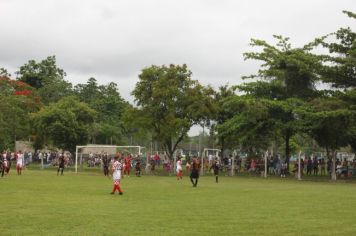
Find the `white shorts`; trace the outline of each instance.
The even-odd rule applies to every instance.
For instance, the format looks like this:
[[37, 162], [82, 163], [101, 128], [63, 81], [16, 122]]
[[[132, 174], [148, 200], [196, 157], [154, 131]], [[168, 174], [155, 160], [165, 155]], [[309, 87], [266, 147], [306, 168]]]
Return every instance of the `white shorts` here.
[[113, 180], [115, 181], [116, 180], [120, 180], [121, 178], [121, 172], [119, 171], [115, 171], [113, 174]]

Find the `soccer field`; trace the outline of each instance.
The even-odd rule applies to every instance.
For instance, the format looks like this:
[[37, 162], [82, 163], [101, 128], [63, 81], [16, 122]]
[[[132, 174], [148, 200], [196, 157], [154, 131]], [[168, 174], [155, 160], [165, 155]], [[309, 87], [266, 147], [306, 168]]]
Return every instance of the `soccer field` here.
[[220, 177], [220, 182], [216, 184], [213, 177], [201, 177], [197, 188], [193, 188], [185, 175], [182, 181], [178, 181], [173, 177], [145, 176], [138, 178], [133, 176], [122, 180], [123, 195], [110, 195], [112, 188], [112, 181], [99, 173], [89, 172], [77, 174], [67, 171], [64, 176], [57, 176], [55, 171], [25, 170], [22, 176], [16, 176], [12, 169], [10, 175], [0, 179], [1, 198], [0, 219], [0, 235], [356, 235], [356, 183], [340, 183], [301, 181], [274, 178], [270, 179], [239, 177]]

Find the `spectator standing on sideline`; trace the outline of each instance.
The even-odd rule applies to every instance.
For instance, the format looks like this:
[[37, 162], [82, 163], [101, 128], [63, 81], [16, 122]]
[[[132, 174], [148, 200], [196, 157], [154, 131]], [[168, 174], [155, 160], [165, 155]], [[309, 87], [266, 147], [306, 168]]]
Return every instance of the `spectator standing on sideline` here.
[[281, 177], [284, 178], [286, 177], [287, 168], [287, 164], [284, 160], [281, 165]]
[[105, 153], [104, 152], [102, 160], [103, 166], [104, 176], [109, 176], [109, 160], [108, 155], [109, 154]]

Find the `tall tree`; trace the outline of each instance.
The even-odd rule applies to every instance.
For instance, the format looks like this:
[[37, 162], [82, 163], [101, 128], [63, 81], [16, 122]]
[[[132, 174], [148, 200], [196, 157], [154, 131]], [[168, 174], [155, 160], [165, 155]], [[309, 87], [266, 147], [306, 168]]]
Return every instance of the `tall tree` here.
[[251, 46], [263, 48], [261, 52], [252, 52], [244, 53], [245, 60], [250, 59], [262, 61], [261, 68], [256, 75], [251, 75], [243, 78], [262, 79], [262, 81], [253, 82], [239, 87], [239, 89], [251, 96], [258, 98], [271, 99], [275, 105], [280, 101], [278, 107], [284, 109], [279, 109], [280, 113], [278, 118], [284, 122], [275, 122], [280, 125], [279, 129], [285, 141], [285, 155], [287, 163], [289, 163], [290, 153], [290, 140], [297, 130], [293, 128], [295, 117], [291, 104], [282, 101], [292, 98], [308, 101], [316, 97], [318, 93], [315, 88], [315, 84], [320, 78], [317, 72], [322, 66], [319, 56], [310, 53], [312, 49], [307, 45], [301, 48], [292, 48], [289, 42], [289, 38], [285, 38], [281, 36], [274, 36], [277, 40], [277, 44], [273, 46], [262, 40], [252, 39]]
[[139, 77], [139, 81], [136, 85], [133, 93], [137, 107], [133, 109], [133, 113], [143, 115], [137, 119], [141, 120], [145, 120], [144, 128], [150, 132], [155, 140], [159, 141], [163, 146], [170, 158], [172, 157], [178, 145], [183, 139], [194, 124], [199, 124], [207, 119], [213, 107], [212, 102], [211, 89], [205, 88], [196, 81], [191, 78], [192, 74], [186, 65], [172, 65], [168, 66], [153, 66], [143, 69]]
[[[356, 33], [349, 27], [347, 28], [341, 28], [335, 32], [323, 37], [316, 39], [314, 44], [310, 44], [313, 46], [321, 45], [329, 50], [329, 54], [321, 55], [323, 62], [322, 70], [319, 71], [320, 77], [323, 81], [329, 83], [337, 89], [329, 92], [324, 96], [311, 102], [311, 106], [315, 111], [306, 117], [310, 120], [311, 127], [310, 131], [320, 146], [326, 148], [328, 155], [331, 151], [334, 165], [335, 165], [335, 154], [337, 149], [344, 146], [349, 145], [354, 149], [356, 148], [355, 104], [356, 100], [355, 89], [356, 91]], [[346, 11], [343, 12], [350, 17], [356, 19], [356, 14]], [[332, 180], [337, 178], [333, 167]]]
[[[227, 85], [223, 85], [225, 86], [220, 86], [216, 92], [215, 92], [214, 96], [215, 114], [211, 114], [213, 115], [213, 121], [215, 121], [216, 122], [212, 125], [211, 132], [211, 136], [214, 136], [214, 131], [219, 131], [218, 130], [218, 127], [228, 120], [228, 119], [232, 118], [234, 114], [232, 109], [230, 107], [224, 106], [224, 103], [228, 100], [235, 96], [235, 89], [234, 87], [230, 87]], [[224, 156], [224, 151], [226, 146], [230, 143], [232, 144], [231, 139], [230, 141], [231, 135], [227, 135], [227, 133], [223, 134], [219, 132], [217, 132], [218, 140], [218, 141], [221, 146], [221, 152]]]

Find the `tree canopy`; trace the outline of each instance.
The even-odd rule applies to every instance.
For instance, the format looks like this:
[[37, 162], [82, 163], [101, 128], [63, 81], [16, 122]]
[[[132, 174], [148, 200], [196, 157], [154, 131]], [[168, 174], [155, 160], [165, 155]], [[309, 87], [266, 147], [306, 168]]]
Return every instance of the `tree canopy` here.
[[139, 76], [139, 80], [132, 94], [135, 97], [136, 107], [130, 111], [134, 113], [129, 117], [136, 118], [140, 121], [144, 120], [145, 125], [140, 127], [149, 131], [154, 139], [160, 141], [171, 158], [178, 145], [183, 139], [194, 124], [199, 124], [208, 118], [213, 107], [212, 102], [211, 89], [204, 87], [190, 77], [193, 75], [186, 65], [172, 65], [166, 66], [162, 66], [153, 66], [143, 69]]
[[66, 97], [57, 102], [43, 108], [39, 112], [31, 114], [31, 121], [36, 132], [46, 144], [51, 144], [61, 149], [74, 152], [76, 145], [80, 145], [87, 144], [89, 138], [89, 134], [88, 130], [93, 123], [97, 113], [86, 104], [80, 102], [74, 97]]

